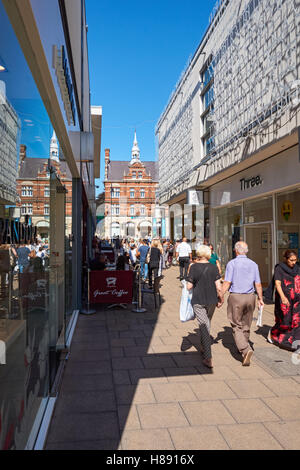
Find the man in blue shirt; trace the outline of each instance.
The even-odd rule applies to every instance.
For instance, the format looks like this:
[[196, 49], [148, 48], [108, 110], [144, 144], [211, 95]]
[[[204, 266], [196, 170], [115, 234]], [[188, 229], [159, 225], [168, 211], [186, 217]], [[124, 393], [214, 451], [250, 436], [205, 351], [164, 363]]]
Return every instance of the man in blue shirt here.
[[141, 269], [141, 276], [143, 280], [146, 280], [147, 279], [148, 271], [148, 264], [146, 263], [146, 259], [149, 249], [149, 247], [146, 240], [143, 240], [138, 250], [137, 256], [139, 256], [140, 263]]
[[260, 278], [258, 265], [247, 257], [248, 247], [245, 242], [239, 241], [235, 245], [236, 258], [232, 260], [228, 263], [226, 268], [225, 279], [223, 283], [223, 295], [228, 289], [230, 294], [228, 299], [227, 314], [232, 326], [234, 338], [237, 348], [243, 357], [243, 366], [249, 366], [253, 351], [249, 343], [251, 325], [253, 318], [253, 314], [256, 304], [255, 289], [258, 295], [258, 303], [260, 307], [264, 307], [263, 298], [262, 287]]

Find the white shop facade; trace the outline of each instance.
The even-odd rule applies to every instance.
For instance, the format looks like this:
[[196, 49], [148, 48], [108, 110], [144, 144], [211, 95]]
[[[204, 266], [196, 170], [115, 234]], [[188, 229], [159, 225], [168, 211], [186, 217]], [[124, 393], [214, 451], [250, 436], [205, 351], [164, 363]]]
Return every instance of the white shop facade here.
[[210, 187], [210, 220], [211, 226], [210, 237], [221, 260], [223, 270], [227, 263], [234, 255], [233, 249], [236, 242], [240, 240], [245, 240], [249, 247], [249, 257], [259, 264], [263, 287], [267, 286], [273, 275], [274, 266], [283, 259], [283, 255], [286, 249], [291, 248], [300, 256], [300, 172], [299, 149], [298, 144], [293, 146], [243, 170], [215, 184]]

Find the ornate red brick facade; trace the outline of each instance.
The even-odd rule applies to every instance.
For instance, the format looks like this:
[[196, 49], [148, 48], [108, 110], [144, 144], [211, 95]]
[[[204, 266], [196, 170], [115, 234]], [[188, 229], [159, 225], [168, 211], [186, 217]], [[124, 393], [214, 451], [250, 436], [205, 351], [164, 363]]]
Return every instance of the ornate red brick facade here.
[[104, 183], [105, 191], [105, 235], [109, 237], [115, 235], [123, 237], [129, 236], [139, 238], [152, 234], [152, 220], [154, 216], [153, 211], [155, 203], [156, 189], [158, 184], [156, 162], [152, 161], [141, 162], [139, 158], [139, 151], [135, 135], [134, 145], [132, 151], [132, 158], [130, 162], [122, 161], [110, 161], [110, 150], [105, 148], [105, 179]]

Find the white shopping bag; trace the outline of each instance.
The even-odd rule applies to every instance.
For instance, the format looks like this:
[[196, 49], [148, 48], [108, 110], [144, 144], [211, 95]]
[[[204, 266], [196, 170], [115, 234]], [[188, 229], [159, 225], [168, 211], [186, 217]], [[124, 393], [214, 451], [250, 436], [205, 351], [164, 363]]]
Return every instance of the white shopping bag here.
[[5, 365], [6, 363], [6, 345], [4, 341], [0, 340], [0, 363], [1, 365]]
[[193, 309], [191, 302], [192, 298], [192, 289], [190, 292], [187, 288], [187, 283], [184, 279], [182, 282], [182, 292], [180, 306], [180, 320], [183, 322], [194, 320], [195, 317]]
[[258, 315], [257, 319], [256, 326], [260, 327], [264, 326], [262, 324], [262, 318], [263, 308], [264, 307], [260, 306], [258, 308]]

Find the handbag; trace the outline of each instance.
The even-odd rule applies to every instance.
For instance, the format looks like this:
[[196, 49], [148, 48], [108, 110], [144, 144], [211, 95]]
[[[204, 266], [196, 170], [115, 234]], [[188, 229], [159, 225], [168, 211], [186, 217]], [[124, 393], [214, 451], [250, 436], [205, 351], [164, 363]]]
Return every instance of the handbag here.
[[191, 302], [193, 293], [191, 288], [190, 292], [187, 288], [187, 283], [184, 279], [182, 282], [183, 287], [182, 290], [180, 306], [180, 318], [181, 322], [186, 322], [192, 320], [194, 320], [195, 316]]
[[146, 263], [149, 264], [150, 263], [151, 249], [152, 248], [150, 248], [147, 254], [146, 259]]

